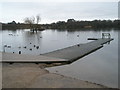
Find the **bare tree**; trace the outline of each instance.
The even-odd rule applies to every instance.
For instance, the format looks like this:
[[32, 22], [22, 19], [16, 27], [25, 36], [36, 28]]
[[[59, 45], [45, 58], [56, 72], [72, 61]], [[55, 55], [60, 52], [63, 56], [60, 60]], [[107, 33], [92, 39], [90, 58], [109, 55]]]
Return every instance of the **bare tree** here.
[[33, 17], [28, 17], [24, 19], [24, 23], [29, 24], [31, 29], [35, 28], [34, 27], [34, 25], [33, 25], [35, 22], [35, 17], [31, 16]]
[[27, 24], [34, 24], [35, 22], [35, 17], [28, 17], [24, 19], [24, 22]]
[[[31, 29], [38, 29], [39, 27], [38, 23], [39, 23], [41, 19], [39, 14], [37, 15], [35, 16], [37, 17], [31, 16], [33, 17], [27, 17], [24, 19], [24, 23], [29, 24]], [[35, 24], [35, 22], [36, 22], [36, 23]], [[38, 25], [35, 25], [36, 24]]]
[[39, 14], [37, 15], [36, 16], [36, 24], [38, 24], [39, 23], [41, 19]]

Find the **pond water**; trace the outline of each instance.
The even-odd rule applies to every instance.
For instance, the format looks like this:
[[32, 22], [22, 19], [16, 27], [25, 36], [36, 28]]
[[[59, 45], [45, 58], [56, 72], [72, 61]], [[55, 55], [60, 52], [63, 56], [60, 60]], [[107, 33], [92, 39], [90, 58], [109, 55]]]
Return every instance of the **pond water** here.
[[[67, 76], [75, 78], [82, 80], [93, 82], [100, 84], [105, 85], [109, 87], [118, 87], [118, 34], [119, 30], [95, 30], [97, 31], [91, 30], [70, 31], [64, 30], [55, 30], [47, 29], [49, 30], [39, 31], [34, 33], [29, 31], [29, 29], [24, 29], [26, 30], [0, 30], [0, 37], [1, 35], [0, 43], [1, 41], [0, 47], [0, 51], [10, 52], [13, 53], [17, 53], [21, 50], [22, 54], [27, 54], [38, 55], [49, 52], [59, 49], [67, 47], [80, 43], [84, 43], [91, 42], [86, 39], [89, 38], [100, 38], [102, 33], [105, 32], [110, 33], [112, 38], [114, 38], [114, 40], [109, 44], [105, 44], [104, 47], [82, 58], [71, 64], [67, 65], [59, 66], [49, 68], [45, 68], [51, 72], [56, 73]], [[4, 49], [4, 45], [11, 46], [9, 47], [5, 47]], [[40, 46], [39, 47], [37, 50], [36, 46]], [[76, 36], [79, 35], [79, 37]]]

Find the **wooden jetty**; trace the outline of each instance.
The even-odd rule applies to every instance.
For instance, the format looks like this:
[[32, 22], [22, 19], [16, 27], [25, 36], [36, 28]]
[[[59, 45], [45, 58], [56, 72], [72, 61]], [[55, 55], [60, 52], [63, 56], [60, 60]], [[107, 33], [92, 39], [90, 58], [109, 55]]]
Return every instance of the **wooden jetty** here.
[[114, 39], [110, 38], [105, 38], [95, 39], [93, 38], [88, 40], [93, 40], [91, 39], [95, 40], [84, 44], [79, 44], [66, 48], [58, 50], [51, 52], [36, 56], [37, 55], [24, 55], [20, 54], [6, 53], [1, 52], [2, 56], [2, 61], [0, 61], [0, 62], [5, 63], [71, 63], [91, 53], [103, 47], [103, 43], [104, 44], [109, 42]]
[[102, 39], [98, 39], [94, 41], [89, 42], [85, 44], [80, 44], [66, 48], [59, 50], [47, 53], [43, 54], [43, 55], [51, 57], [61, 58], [62, 59], [66, 59], [67, 61], [67, 63], [71, 63], [89, 54], [103, 47], [103, 43], [104, 44], [109, 42], [114, 39], [106, 38], [100, 38]]

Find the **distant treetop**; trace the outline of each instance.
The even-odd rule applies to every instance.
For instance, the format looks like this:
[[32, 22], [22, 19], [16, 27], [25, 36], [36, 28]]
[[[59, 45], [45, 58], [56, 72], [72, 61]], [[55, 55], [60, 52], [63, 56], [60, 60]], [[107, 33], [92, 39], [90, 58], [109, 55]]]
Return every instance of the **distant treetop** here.
[[7, 24], [16, 24], [16, 22], [14, 21], [10, 22]]

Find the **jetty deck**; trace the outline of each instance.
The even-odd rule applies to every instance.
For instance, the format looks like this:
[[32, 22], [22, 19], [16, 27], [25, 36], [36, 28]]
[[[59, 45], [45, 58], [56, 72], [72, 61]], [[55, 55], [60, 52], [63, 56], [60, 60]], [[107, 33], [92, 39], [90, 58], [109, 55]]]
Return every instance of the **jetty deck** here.
[[69, 62], [67, 63], [72, 63], [72, 62], [77, 60], [95, 51], [103, 47], [103, 44], [108, 43], [112, 40], [114, 39], [106, 38], [102, 38], [100, 39], [96, 39], [98, 40], [93, 41], [83, 44], [77, 44], [77, 45], [66, 48], [59, 50], [47, 53], [43, 54], [43, 55], [51, 57], [55, 57], [63, 59], [65, 59]]
[[2, 53], [1, 51], [2, 57], [2, 61], [0, 61], [0, 62], [5, 63], [71, 63], [91, 53], [103, 47], [103, 43], [104, 44], [109, 42], [114, 39], [111, 38], [102, 38], [98, 39], [92, 39], [95, 40], [84, 44], [79, 44], [66, 48], [65, 48], [51, 52], [36, 56], [37, 55], [26, 55], [18, 54], [6, 53]]

